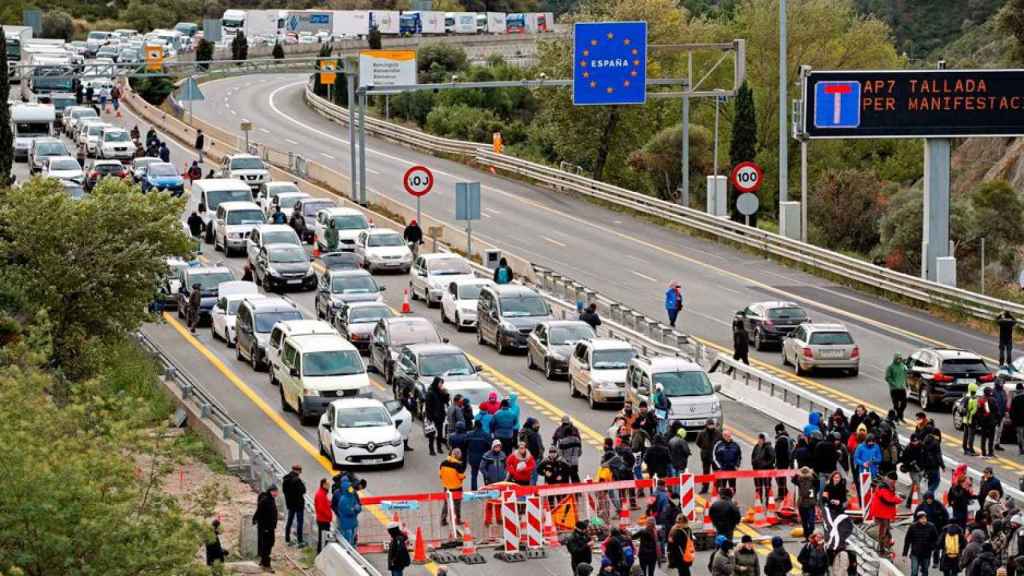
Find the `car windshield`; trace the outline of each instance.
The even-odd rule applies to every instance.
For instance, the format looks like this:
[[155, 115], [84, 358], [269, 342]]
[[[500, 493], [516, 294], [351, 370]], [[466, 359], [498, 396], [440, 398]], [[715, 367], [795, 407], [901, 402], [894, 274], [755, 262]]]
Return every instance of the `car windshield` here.
[[569, 342], [583, 340], [593, 338], [595, 334], [592, 328], [586, 324], [578, 324], [580, 325], [557, 326], [552, 327], [548, 330], [549, 334], [549, 345], [563, 345]]
[[683, 372], [668, 372], [656, 373], [653, 378], [655, 385], [659, 384], [663, 386], [665, 394], [670, 397], [687, 396], [698, 396], [709, 395], [713, 393], [713, 389], [708, 378], [703, 371], [685, 371]]
[[226, 224], [230, 225], [259, 224], [264, 222], [264, 215], [261, 210], [253, 209], [244, 209], [242, 210], [232, 210], [227, 213], [226, 218]]
[[428, 272], [432, 275], [459, 275], [472, 274], [472, 270], [467, 261], [461, 258], [455, 257], [443, 258], [429, 260], [427, 263]]
[[128, 132], [119, 131], [113, 131], [104, 133], [104, 142], [126, 142], [130, 140]]
[[62, 142], [44, 142], [42, 143], [38, 143], [36, 147], [36, 152], [37, 156], [67, 155], [68, 152], [65, 146]]
[[315, 217], [316, 213], [321, 209], [328, 208], [334, 206], [333, 202], [319, 201], [321, 202], [312, 202], [304, 203], [302, 209], [304, 217]]
[[848, 345], [853, 344], [852, 338], [848, 332], [840, 331], [835, 332], [815, 332], [811, 334], [809, 344], [816, 345]]
[[396, 347], [420, 343], [436, 343], [441, 341], [433, 327], [425, 323], [417, 323], [415, 324], [405, 324], [393, 326], [391, 332], [391, 345]]
[[301, 312], [293, 309], [273, 312], [264, 312], [256, 315], [255, 327], [255, 331], [259, 333], [269, 333], [275, 324], [280, 321], [301, 320], [302, 318]]
[[624, 369], [628, 367], [629, 361], [634, 357], [634, 351], [631, 349], [616, 349], [614, 350], [594, 350], [592, 354], [592, 367], [595, 369]]
[[433, 354], [420, 356], [420, 376], [439, 376], [443, 375], [460, 376], [472, 374], [475, 370], [463, 353], [448, 353], [444, 354]]
[[107, 163], [105, 164], [94, 164], [92, 168], [94, 172], [95, 171], [103, 175], [118, 174], [122, 173], [124, 167], [118, 163]]
[[241, 304], [242, 300], [238, 299], [233, 300], [227, 300], [227, 308], [226, 313], [232, 315], [236, 315], [239, 308]]
[[247, 189], [238, 189], [236, 190], [220, 190], [207, 192], [207, 210], [213, 211], [217, 209], [221, 203], [232, 201], [252, 201], [252, 193]]
[[779, 320], [784, 321], [797, 320], [803, 320], [807, 318], [806, 313], [801, 308], [795, 307], [787, 307], [785, 308], [773, 308], [767, 310], [767, 318], [771, 320]]
[[48, 166], [50, 171], [59, 171], [80, 170], [80, 166], [76, 160], [69, 158], [57, 158], [59, 159], [54, 159], [49, 162]]
[[481, 291], [484, 286], [480, 284], [466, 284], [458, 286], [458, 298], [461, 300], [478, 300]]
[[341, 376], [359, 374], [365, 371], [359, 352], [354, 350], [332, 350], [330, 351], [311, 352], [303, 354], [302, 363], [303, 375], [314, 377]]
[[71, 112], [72, 117], [78, 119], [94, 117], [98, 117], [97, 113], [94, 109], [88, 108], [86, 109], [76, 109]]
[[230, 167], [233, 170], [239, 170], [241, 169], [246, 170], [253, 169], [257, 170], [264, 169], [264, 166], [261, 160], [257, 158], [236, 158], [231, 160]]
[[333, 293], [352, 294], [379, 292], [378, 286], [372, 277], [360, 275], [356, 276], [347, 276], [339, 275], [332, 278], [331, 290]]
[[353, 253], [336, 253], [332, 254], [321, 254], [321, 261], [327, 269], [355, 269], [359, 268], [358, 261], [358, 257]]
[[365, 407], [361, 408], [340, 408], [336, 410], [335, 428], [364, 428], [386, 426], [391, 426], [392, 422], [390, 416], [384, 408], [380, 407]]
[[368, 222], [364, 216], [360, 214], [352, 214], [348, 215], [340, 215], [334, 216], [333, 220], [335, 224], [336, 229], [345, 230], [367, 229], [369, 226]]
[[278, 243], [300, 245], [298, 238], [294, 231], [290, 230], [280, 230], [276, 231], [262, 232], [262, 236], [264, 244], [276, 244]]
[[287, 195], [283, 196], [278, 196], [278, 205], [283, 209], [288, 208], [292, 208], [303, 197], [298, 195]]
[[956, 358], [943, 360], [942, 365], [942, 370], [952, 372], [988, 372], [989, 369], [983, 360], [975, 358]]
[[201, 291], [206, 292], [215, 291], [220, 283], [224, 282], [233, 281], [234, 279], [231, 272], [216, 272], [194, 273], [188, 276], [188, 283], [191, 285], [197, 283], [201, 284]]
[[383, 318], [388, 318], [393, 315], [390, 309], [386, 306], [371, 306], [355, 308], [351, 309], [348, 314], [348, 319], [349, 323], [374, 323]]
[[64, 182], [64, 187], [65, 191], [73, 200], [79, 200], [83, 198], [85, 194], [84, 188], [77, 184]]
[[278, 263], [299, 263], [308, 261], [304, 250], [301, 246], [289, 245], [290, 246], [277, 247], [269, 251], [269, 258], [271, 262]]
[[544, 316], [548, 314], [548, 310], [545, 304], [541, 298], [535, 295], [518, 295], [516, 296], [508, 296], [500, 298], [500, 304], [502, 315], [509, 318], [515, 317]]
[[173, 177], [178, 175], [177, 171], [173, 165], [169, 163], [153, 163], [147, 167], [147, 173], [152, 176], [159, 177]]
[[94, 123], [87, 126], [87, 136], [99, 136], [101, 133], [107, 126], [103, 124], [98, 123]]
[[368, 246], [373, 247], [386, 247], [401, 246], [403, 243], [403, 239], [397, 234], [392, 233], [390, 234], [378, 234], [370, 235], [368, 242]]
[[20, 136], [27, 137], [41, 135], [49, 135], [51, 126], [49, 123], [43, 122], [15, 122], [15, 133]]

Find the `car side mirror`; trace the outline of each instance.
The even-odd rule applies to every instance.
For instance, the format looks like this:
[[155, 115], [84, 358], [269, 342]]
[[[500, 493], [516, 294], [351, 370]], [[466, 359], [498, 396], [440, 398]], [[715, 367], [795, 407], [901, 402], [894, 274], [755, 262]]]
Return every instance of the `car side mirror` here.
[[489, 317], [493, 320], [497, 320], [497, 312], [493, 310], [491, 312], [490, 310]]
[[289, 372], [292, 377], [297, 377], [299, 376], [299, 372], [297, 368], [293, 367], [292, 367]]
[[330, 429], [330, 423], [326, 421], [325, 421], [321, 423], [321, 427], [328, 430]]
[[201, 212], [205, 212], [206, 210], [206, 206], [204, 203], [200, 203], [198, 206], [198, 211]]
[[379, 291], [384, 292], [382, 291], [386, 291], [386, 286], [382, 285], [379, 286]]
[[720, 392], [722, 387], [721, 384], [717, 383], [713, 385], [713, 390], [716, 392]]
[[445, 337], [444, 336], [441, 340], [443, 341], [441, 342], [446, 344], [450, 342], [449, 338]]
[[482, 365], [477, 364], [473, 366], [475, 371], [478, 372], [482, 372], [484, 368], [483, 367]]

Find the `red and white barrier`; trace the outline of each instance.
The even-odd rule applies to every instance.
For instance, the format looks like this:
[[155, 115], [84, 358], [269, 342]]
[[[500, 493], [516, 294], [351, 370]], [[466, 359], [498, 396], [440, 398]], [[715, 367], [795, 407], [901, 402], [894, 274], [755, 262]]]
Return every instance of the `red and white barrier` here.
[[695, 520], [695, 507], [696, 501], [694, 475], [690, 473], [684, 473], [679, 475], [680, 489], [680, 505], [681, 511], [691, 523]]
[[503, 535], [503, 551], [510, 554], [518, 552], [520, 539], [519, 530], [519, 522], [516, 497], [515, 491], [509, 490], [502, 493], [502, 513]]
[[543, 511], [541, 507], [541, 497], [534, 495], [526, 498], [526, 544], [528, 549], [533, 550], [540, 549], [542, 545], [543, 515]]

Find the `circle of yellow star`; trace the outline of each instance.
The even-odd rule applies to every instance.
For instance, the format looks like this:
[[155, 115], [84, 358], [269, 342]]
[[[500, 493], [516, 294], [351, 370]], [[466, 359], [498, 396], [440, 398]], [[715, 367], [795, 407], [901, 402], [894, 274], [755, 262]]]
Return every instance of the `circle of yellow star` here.
[[585, 56], [589, 56], [589, 51], [590, 50], [586, 49], [582, 51], [582, 55]]
[[589, 78], [590, 75], [588, 71], [584, 71], [582, 74], [582, 77], [585, 78]]
[[627, 38], [623, 40], [623, 44], [628, 46], [629, 45], [631, 44], [631, 40], [628, 38]]
[[633, 60], [633, 66], [638, 66], [640, 65], [640, 61], [637, 59]]
[[635, 77], [637, 76], [637, 72], [636, 70], [632, 70], [630, 73], [630, 76]]
[[607, 32], [607, 37], [610, 41], [611, 40], [614, 38], [614, 34], [610, 32], [608, 34]]
[[634, 48], [631, 50], [631, 54], [635, 56], [638, 55], [638, 49]]
[[606, 90], [606, 91], [608, 94], [612, 94], [614, 91], [615, 90], [611, 87], [608, 87]]
[[585, 60], [581, 60], [579, 63], [581, 67], [587, 67], [587, 61]]
[[623, 86], [628, 88], [630, 84], [629, 80], [624, 80], [623, 85]]
[[597, 86], [597, 82], [595, 81], [591, 81], [590, 83], [590, 87], [592, 88], [596, 88]]
[[598, 44], [598, 40], [596, 39], [592, 39], [591, 41], [591, 45], [594, 46], [595, 46]]

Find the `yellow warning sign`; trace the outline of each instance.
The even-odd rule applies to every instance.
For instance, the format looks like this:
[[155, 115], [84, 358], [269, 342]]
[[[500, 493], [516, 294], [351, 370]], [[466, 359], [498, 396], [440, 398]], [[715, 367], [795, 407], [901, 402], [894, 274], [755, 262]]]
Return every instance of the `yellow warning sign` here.
[[163, 47], [159, 45], [149, 45], [144, 48], [146, 65], [146, 70], [152, 72], [162, 71], [164, 55]]
[[319, 62], [320, 66], [320, 83], [324, 85], [332, 85], [336, 83], [336, 76], [337, 60], [322, 60]]
[[571, 495], [565, 497], [551, 512], [553, 524], [560, 529], [572, 530], [575, 529], [577, 520], [575, 499]]

